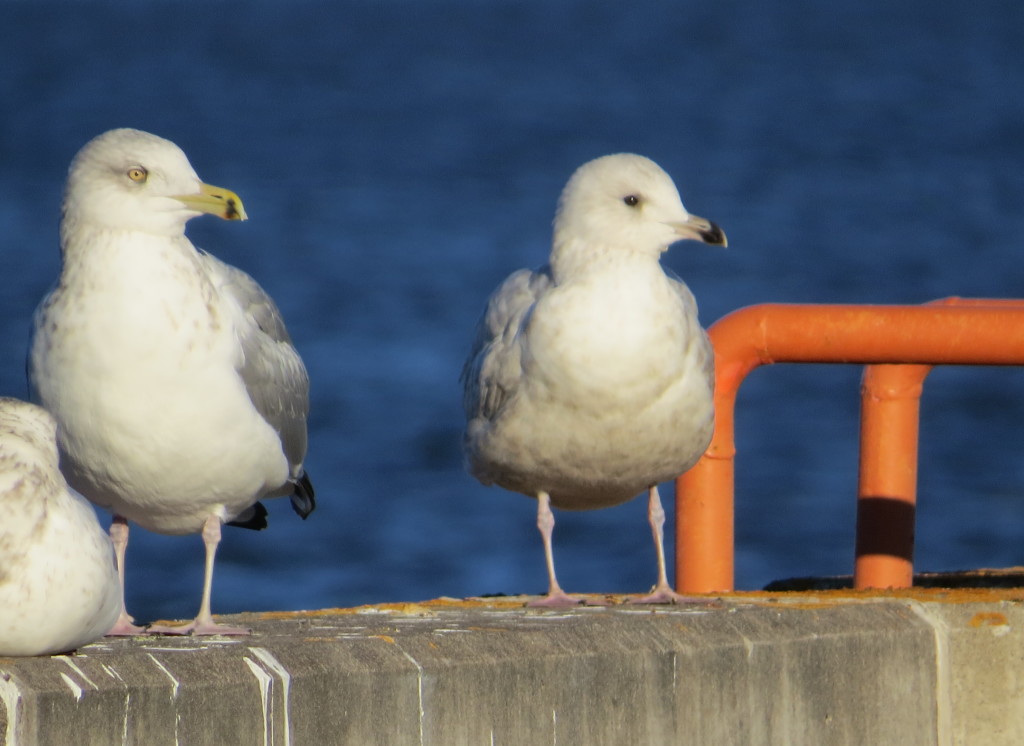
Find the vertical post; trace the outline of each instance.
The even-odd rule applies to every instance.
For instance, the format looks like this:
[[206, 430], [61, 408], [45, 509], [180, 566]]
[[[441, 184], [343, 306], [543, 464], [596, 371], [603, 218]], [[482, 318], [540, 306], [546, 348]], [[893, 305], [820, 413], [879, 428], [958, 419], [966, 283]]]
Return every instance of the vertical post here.
[[906, 588], [912, 586], [920, 399], [924, 380], [933, 366], [916, 364], [878, 364], [867, 366], [863, 375], [854, 588]]
[[734, 590], [734, 516], [732, 459], [725, 462], [705, 455], [693, 468], [676, 480], [677, 509], [676, 532], [676, 584], [680, 593], [709, 593]]
[[727, 365], [716, 357], [717, 379], [715, 393], [715, 431], [712, 442], [698, 463], [676, 480], [676, 585], [681, 593], [708, 593], [734, 590], [734, 409], [737, 389], [747, 371], [732, 364]]

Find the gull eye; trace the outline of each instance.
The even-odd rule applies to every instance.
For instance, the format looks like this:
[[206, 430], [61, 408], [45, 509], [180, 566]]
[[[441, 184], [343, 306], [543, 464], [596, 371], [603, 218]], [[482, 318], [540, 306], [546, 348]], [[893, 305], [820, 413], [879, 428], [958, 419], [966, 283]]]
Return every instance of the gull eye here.
[[628, 206], [635, 207], [639, 205], [640, 201], [639, 197], [635, 195], [628, 195], [623, 198], [623, 202]]
[[143, 183], [147, 180], [148, 174], [147, 170], [142, 167], [132, 167], [127, 172], [127, 176], [133, 181], [137, 183]]

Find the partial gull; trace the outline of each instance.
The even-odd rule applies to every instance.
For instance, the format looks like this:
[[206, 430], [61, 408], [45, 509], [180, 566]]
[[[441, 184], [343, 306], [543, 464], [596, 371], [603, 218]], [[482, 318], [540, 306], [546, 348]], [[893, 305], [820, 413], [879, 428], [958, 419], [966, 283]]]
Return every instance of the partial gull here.
[[[224, 522], [260, 530], [267, 525], [261, 498], [289, 495], [295, 511], [304, 519], [315, 507], [312, 487], [304, 471], [309, 379], [273, 301], [250, 276], [195, 248], [184, 234], [186, 221], [206, 212], [233, 221], [246, 219], [241, 201], [233, 192], [201, 183], [182, 150], [165, 139], [133, 129], [116, 129], [100, 135], [84, 146], [71, 163], [65, 191], [61, 229], [62, 268], [58, 283], [36, 311], [28, 372], [34, 395], [56, 418], [61, 467], [72, 487], [114, 514], [110, 532], [117, 554], [122, 585], [129, 520], [157, 533], [172, 534], [202, 533], [206, 551], [203, 593], [198, 615], [189, 625], [150, 627], [149, 631], [173, 634], [246, 634], [248, 630], [215, 624], [209, 608], [214, 559]], [[115, 634], [141, 633], [122, 605]]]
[[99, 639], [116, 623], [121, 605], [119, 585], [111, 542], [99, 524], [92, 506], [69, 487], [59, 471], [54, 419], [40, 407], [14, 399], [0, 398], [0, 656], [34, 656], [67, 652]]
[[689, 470], [709, 444], [713, 427], [713, 350], [699, 322], [694, 297], [683, 282], [665, 275], [658, 258], [670, 245], [684, 238], [725, 246], [726, 236], [716, 224], [686, 212], [672, 179], [651, 160], [632, 154], [615, 154], [586, 163], [576, 171], [561, 194], [549, 263], [534, 271], [523, 269], [511, 274], [490, 297], [462, 374], [467, 425], [463, 441], [468, 470], [484, 484], [496, 484], [538, 499], [537, 525], [543, 537], [550, 592], [535, 605], [576, 604], [583, 599], [565, 594], [556, 580], [551, 544], [554, 521], [550, 506], [571, 510], [594, 509], [620, 504], [648, 490], [649, 514], [658, 563], [658, 579], [652, 593], [635, 601], [656, 603], [682, 600], [668, 584], [663, 547], [664, 513], [656, 485]]

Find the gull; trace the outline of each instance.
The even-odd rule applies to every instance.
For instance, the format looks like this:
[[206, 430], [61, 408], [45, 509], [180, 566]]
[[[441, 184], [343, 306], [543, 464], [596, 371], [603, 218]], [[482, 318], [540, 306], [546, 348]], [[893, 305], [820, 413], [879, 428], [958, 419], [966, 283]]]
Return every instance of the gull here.
[[655, 544], [658, 578], [653, 591], [636, 602], [661, 603], [683, 600], [668, 584], [663, 547], [664, 512], [656, 485], [688, 470], [708, 447], [713, 429], [713, 349], [698, 320], [695, 298], [683, 281], [667, 276], [660, 264], [660, 255], [682, 238], [726, 246], [726, 236], [716, 224], [686, 212], [672, 179], [652, 160], [633, 154], [614, 154], [588, 162], [573, 174], [561, 195], [555, 219], [549, 263], [538, 269], [513, 272], [490, 296], [462, 373], [467, 424], [462, 444], [469, 472], [485, 485], [496, 484], [538, 500], [537, 524], [542, 536], [549, 581], [549, 594], [531, 605], [559, 606], [583, 601], [562, 591], [556, 578], [552, 553], [553, 507], [571, 510], [596, 509], [623, 503], [647, 490], [648, 516]]
[[233, 221], [247, 218], [241, 201], [233, 192], [201, 182], [181, 149], [168, 140], [133, 129], [116, 129], [97, 136], [80, 150], [69, 167], [60, 229], [62, 264], [58, 282], [36, 311], [28, 368], [32, 394], [56, 419], [61, 468], [70, 484], [90, 501], [113, 512], [111, 530], [122, 587], [122, 610], [113, 634], [139, 634], [123, 604], [124, 563], [129, 521], [162, 534], [202, 533], [206, 554], [202, 599], [197, 617], [187, 625], [151, 626], [148, 631], [172, 634], [247, 634], [247, 629], [215, 624], [209, 607], [215, 554], [225, 522], [255, 529], [266, 528], [266, 511], [259, 499], [289, 495], [294, 509], [303, 519], [316, 507], [312, 487], [302, 465], [307, 446], [308, 376], [274, 302], [249, 275], [195, 248], [184, 233], [187, 220], [205, 213]]
[[64, 653], [101, 638], [116, 622], [120, 608], [120, 592], [112, 544], [97, 520], [93, 507], [80, 495], [70, 489], [59, 471], [54, 419], [41, 407], [14, 399], [0, 397], [0, 551], [0, 656], [31, 656]]

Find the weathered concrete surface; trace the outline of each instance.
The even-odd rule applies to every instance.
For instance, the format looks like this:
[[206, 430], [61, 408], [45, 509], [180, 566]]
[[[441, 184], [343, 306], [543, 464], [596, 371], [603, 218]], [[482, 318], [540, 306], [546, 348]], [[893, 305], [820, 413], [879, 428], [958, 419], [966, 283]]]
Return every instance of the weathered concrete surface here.
[[923, 744], [1024, 743], [1023, 705], [1024, 611], [1016, 600], [984, 597], [948, 603], [940, 594], [928, 597], [816, 593], [808, 594], [735, 594], [716, 606], [580, 608], [562, 612], [526, 609], [513, 600], [423, 603], [313, 612], [238, 615], [228, 620], [254, 627], [251, 638], [110, 638], [68, 657], [0, 660], [0, 740], [7, 744], [358, 744], [482, 744], [857, 744]]
[[1024, 744], [1024, 609], [1019, 602], [1004, 601], [996, 604], [956, 603], [938, 605], [922, 604], [916, 609], [936, 626], [940, 643], [938, 669], [946, 696], [939, 700], [939, 705], [948, 708], [948, 718], [953, 744]]

